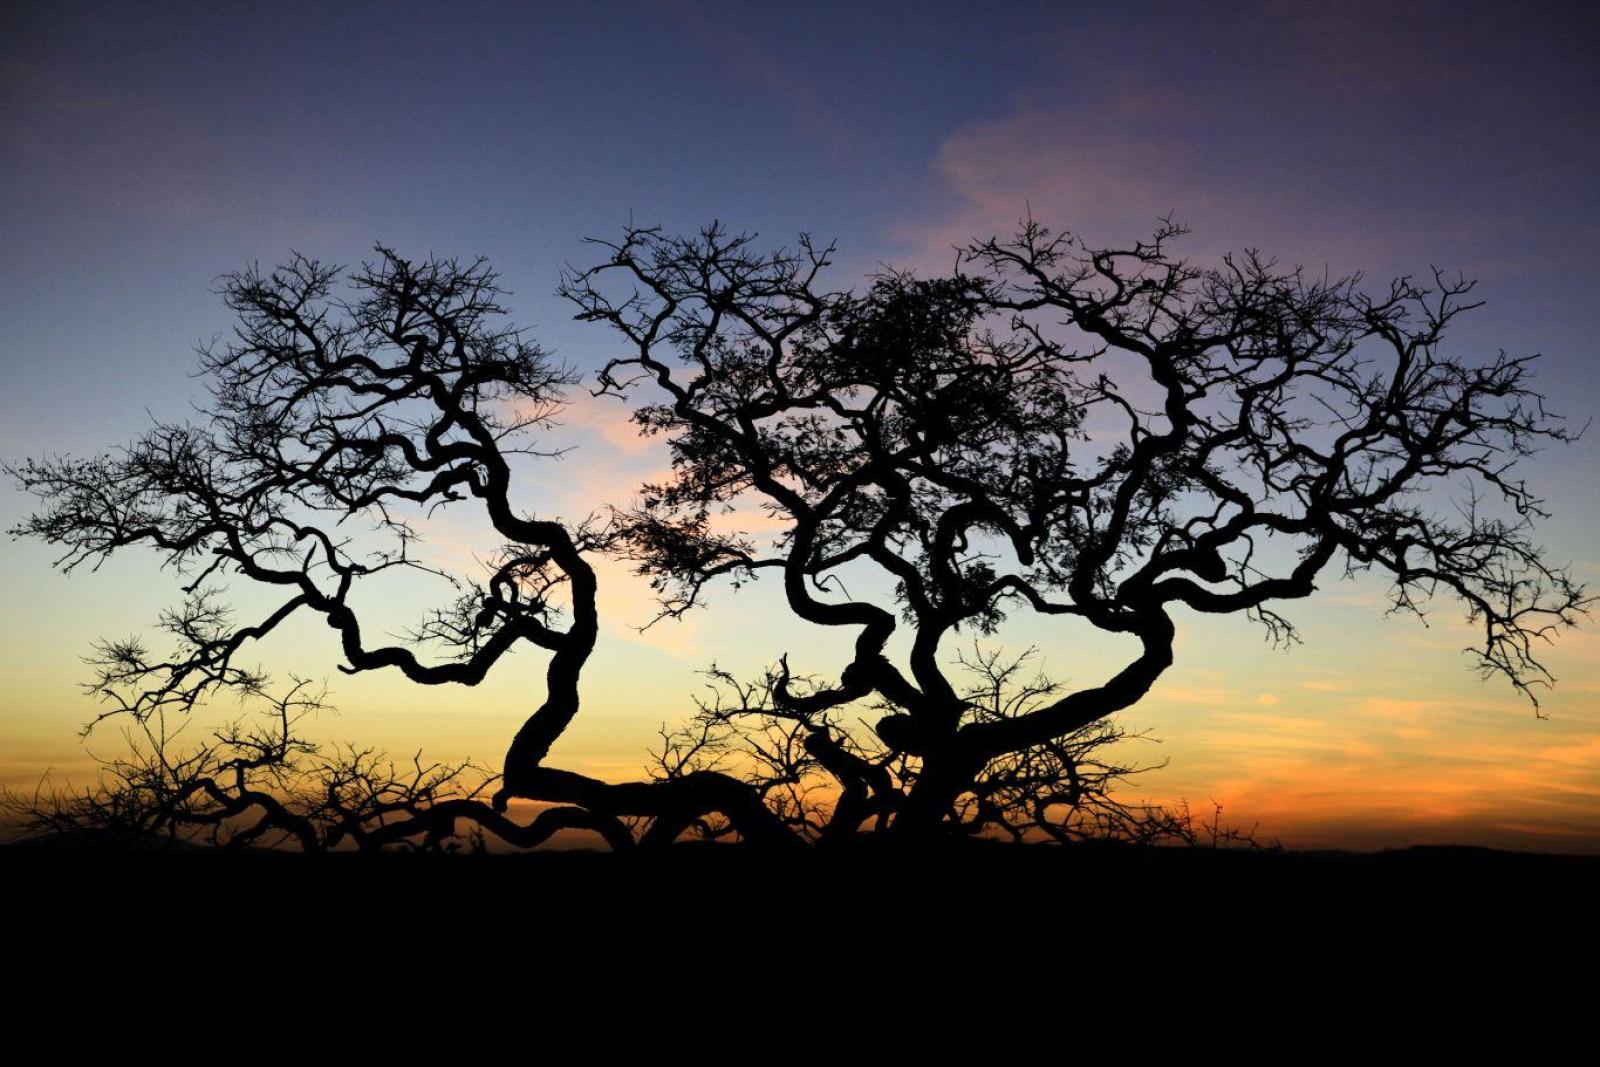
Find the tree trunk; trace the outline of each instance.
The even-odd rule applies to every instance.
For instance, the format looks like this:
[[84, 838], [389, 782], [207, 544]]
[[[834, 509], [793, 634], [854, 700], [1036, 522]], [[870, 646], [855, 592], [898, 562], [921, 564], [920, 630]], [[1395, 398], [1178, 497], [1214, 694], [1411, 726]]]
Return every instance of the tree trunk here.
[[958, 797], [971, 788], [981, 768], [961, 753], [947, 750], [935, 750], [923, 754], [922, 767], [917, 779], [891, 824], [890, 832], [897, 840], [922, 844], [930, 844], [948, 835], [945, 823]]

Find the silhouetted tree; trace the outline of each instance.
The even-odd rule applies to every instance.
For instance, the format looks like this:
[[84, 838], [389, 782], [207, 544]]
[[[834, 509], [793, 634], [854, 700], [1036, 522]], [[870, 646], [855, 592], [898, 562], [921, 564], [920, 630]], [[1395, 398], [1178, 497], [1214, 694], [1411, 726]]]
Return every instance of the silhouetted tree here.
[[[352, 274], [353, 299], [336, 293], [340, 270], [299, 256], [270, 274], [251, 269], [224, 279], [221, 294], [239, 318], [233, 338], [201, 352], [212, 389], [206, 424], [159, 425], [119, 453], [85, 460], [30, 461], [11, 472], [47, 506], [14, 530], [65, 547], [58, 564], [67, 571], [136, 544], [155, 548], [184, 576], [185, 602], [161, 620], [174, 646], [157, 654], [138, 639], [100, 647], [93, 693], [138, 727], [143, 748], [112, 776], [137, 787], [86, 801], [95, 812], [130, 804], [142, 813], [133, 826], [188, 824], [264, 810], [272, 825], [312, 848], [363, 834], [397, 840], [396, 815], [435, 821], [404, 824], [415, 834], [448, 816], [472, 819], [517, 842], [531, 843], [558, 829], [589, 828], [620, 848], [631, 842], [622, 816], [688, 821], [718, 811], [749, 840], [789, 840], [791, 836], [740, 780], [708, 771], [660, 783], [612, 784], [544, 766], [545, 756], [579, 709], [579, 676], [596, 638], [595, 573], [584, 555], [598, 543], [594, 526], [527, 517], [511, 505], [512, 458], [556, 408], [572, 376], [517, 330], [502, 325], [495, 277], [484, 262], [410, 261], [380, 247], [380, 260]], [[545, 698], [513, 739], [492, 807], [472, 788], [456, 795], [462, 768], [430, 769], [408, 783], [359, 752], [317, 762], [314, 779], [365, 784], [366, 801], [344, 792], [332, 811], [274, 802], [259, 782], [294, 771], [308, 754], [285, 729], [264, 753], [228, 731], [197, 751], [176, 756], [164, 742], [168, 713], [185, 713], [224, 689], [266, 698], [266, 679], [239, 661], [245, 648], [303, 613], [319, 617], [337, 633], [347, 673], [390, 668], [423, 685], [476, 684], [513, 647], [532, 644], [549, 652]], [[415, 560], [409, 514], [472, 503], [506, 545], [480, 583], [464, 583]], [[424, 570], [455, 582], [459, 595], [401, 644], [374, 643], [355, 604], [362, 587], [385, 574]], [[276, 606], [242, 623], [224, 602], [215, 583], [236, 576], [278, 594]], [[532, 828], [515, 828], [500, 816], [513, 795], [546, 802]]]
[[[690, 239], [634, 227], [562, 287], [585, 319], [610, 325], [627, 347], [600, 375], [604, 391], [655, 397], [635, 415], [644, 431], [666, 436], [674, 473], [616, 519], [616, 541], [657, 584], [666, 616], [690, 610], [712, 580], [776, 573], [792, 610], [805, 621], [855, 632], [854, 655], [832, 681], [796, 680], [785, 658], [758, 684], [739, 686], [709, 714], [716, 724], [746, 719], [769, 742], [778, 723], [799, 731], [809, 761], [835, 779], [840, 796], [820, 834], [851, 834], [869, 817], [905, 836], [1029, 825], [1051, 830], [1050, 810], [1073, 811], [1088, 787], [1078, 744], [1109, 716], [1136, 703], [1173, 661], [1174, 609], [1250, 616], [1278, 642], [1296, 638], [1279, 605], [1311, 595], [1328, 568], [1379, 571], [1392, 579], [1394, 609], [1417, 612], [1439, 592], [1459, 598], [1482, 633], [1478, 664], [1528, 695], [1548, 680], [1534, 646], [1584, 610], [1585, 592], [1529, 541], [1530, 522], [1544, 513], [1512, 467], [1544, 442], [1569, 439], [1527, 384], [1531, 356], [1470, 362], [1442, 348], [1472, 284], [1437, 276], [1430, 289], [1403, 278], [1371, 297], [1353, 279], [1313, 279], [1246, 252], [1205, 271], [1168, 253], [1181, 228], [1164, 222], [1150, 242], [1123, 249], [1094, 248], [1028, 221], [1013, 239], [968, 247], [947, 278], [882, 274], [860, 295], [819, 288], [831, 249], [765, 252], [715, 226]], [[1047, 685], [995, 700], [997, 660], [978, 661], [993, 683], [976, 696], [953, 681], [940, 647], [957, 630], [986, 635], [1014, 610], [1032, 611], [1134, 639], [1138, 650], [1099, 683], [1068, 692]], [[1457, 517], [1441, 517], [1430, 494], [1443, 483], [1469, 487]], [[882, 710], [870, 732], [850, 729], [840, 710], [874, 700]], [[742, 528], [719, 510], [760, 508], [765, 521]], [[886, 653], [900, 625], [912, 631], [903, 665]], [[848, 594], [854, 589], [892, 588], [891, 598]]]
[[[1479, 663], [1527, 693], [1546, 680], [1532, 644], [1583, 611], [1585, 593], [1527, 538], [1540, 506], [1510, 469], [1542, 441], [1568, 438], [1527, 385], [1527, 357], [1468, 363], [1440, 349], [1469, 284], [1397, 282], [1381, 297], [1363, 295], [1354, 279], [1312, 280], [1247, 254], [1205, 271], [1168, 256], [1173, 225], [1131, 249], [1092, 249], [1029, 222], [1014, 240], [970, 247], [947, 278], [882, 274], [860, 294], [820, 288], [829, 249], [765, 252], [715, 226], [690, 239], [634, 228], [561, 287], [584, 319], [610, 324], [628, 347], [601, 372], [602, 393], [649, 392], [635, 419], [669, 444], [674, 471], [635, 505], [574, 523], [531, 517], [513, 505], [513, 455], [530, 450], [574, 377], [501, 318], [494, 276], [483, 262], [409, 261], [384, 248], [341, 298], [338, 270], [306, 259], [227, 277], [222, 294], [240, 320], [233, 338], [202, 353], [213, 391], [205, 425], [161, 425], [115, 456], [30, 462], [11, 472], [46, 505], [15, 531], [63, 546], [65, 570], [136, 544], [157, 548], [185, 577], [186, 602], [162, 619], [174, 649], [154, 654], [139, 640], [102, 645], [94, 691], [144, 734], [105, 792], [35, 803], [81, 825], [165, 831], [207, 826], [226, 840], [441, 847], [461, 820], [527, 845], [568, 827], [596, 831], [616, 848], [669, 843], [688, 832], [770, 845], [852, 840], [864, 827], [919, 841], [945, 832], [1194, 838], [1186, 813], [1118, 803], [1111, 788], [1134, 769], [1107, 755], [1122, 733], [1107, 717], [1137, 702], [1172, 661], [1173, 608], [1250, 615], [1280, 641], [1295, 635], [1277, 605], [1310, 595], [1328, 567], [1386, 572], [1397, 609], [1417, 611], [1438, 591], [1459, 597], [1483, 632]], [[580, 676], [597, 636], [595, 552], [621, 552], [654, 581], [666, 618], [694, 608], [711, 582], [774, 572], [799, 619], [855, 632], [854, 655], [834, 676], [793, 673], [786, 655], [753, 681], [713, 667], [711, 692], [685, 729], [665, 732], [647, 781], [613, 784], [545, 765], [579, 708]], [[395, 669], [419, 684], [476, 684], [511, 649], [532, 644], [548, 653], [545, 697], [512, 741], [498, 782], [468, 766], [394, 766], [360, 749], [324, 755], [296, 740], [291, 721], [314, 700], [302, 685], [279, 697], [239, 659], [245, 647], [303, 613], [319, 617], [338, 635], [346, 672]], [[423, 570], [406, 516], [471, 504], [506, 545], [478, 582], [450, 577], [458, 594], [401, 643], [374, 643], [357, 592], [382, 575]], [[957, 631], [982, 638], [1020, 608], [1130, 637], [1139, 649], [1101, 683], [1070, 691], [979, 643], [952, 665], [940, 648]], [[182, 757], [168, 752], [164, 723], [228, 688], [265, 700], [270, 728], [235, 727]], [[231, 576], [279, 593], [275, 606], [240, 623], [217, 587]], [[1450, 478], [1478, 486], [1457, 520], [1439, 518], [1427, 493]], [[527, 828], [505, 817], [512, 796], [546, 805]], [[888, 641], [902, 625], [911, 631], [904, 664], [891, 661]], [[848, 716], [876, 708], [870, 729]], [[768, 518], [741, 529], [752, 506]]]

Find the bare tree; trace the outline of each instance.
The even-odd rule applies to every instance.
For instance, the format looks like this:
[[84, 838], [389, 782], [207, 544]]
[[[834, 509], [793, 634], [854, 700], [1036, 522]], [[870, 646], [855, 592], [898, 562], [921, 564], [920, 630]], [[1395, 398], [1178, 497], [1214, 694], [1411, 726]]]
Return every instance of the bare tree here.
[[[239, 661], [247, 648], [298, 615], [318, 616], [337, 633], [346, 671], [396, 670], [420, 685], [476, 684], [514, 647], [534, 645], [549, 653], [544, 698], [511, 743], [492, 806], [478, 803], [475, 788], [434, 810], [486, 822], [525, 843], [561, 827], [592, 829], [620, 848], [631, 842], [622, 817], [690, 819], [718, 810], [750, 840], [789, 839], [785, 830], [740, 781], [713, 773], [617, 785], [545, 766], [545, 757], [579, 709], [579, 676], [596, 638], [595, 574], [585, 555], [604, 535], [591, 524], [528, 517], [512, 507], [512, 455], [538, 451], [532, 439], [556, 409], [573, 376], [517, 330], [502, 324], [495, 277], [484, 262], [410, 261], [380, 246], [378, 261], [352, 273], [345, 293], [339, 269], [300, 257], [271, 273], [252, 269], [225, 278], [221, 295], [239, 317], [233, 338], [201, 352], [212, 390], [205, 424], [160, 425], [118, 453], [93, 458], [29, 461], [10, 471], [45, 507], [12, 531], [64, 547], [58, 565], [68, 571], [134, 545], [153, 548], [183, 576], [184, 603], [161, 620], [174, 647], [154, 654], [139, 640], [103, 646], [92, 692], [141, 731], [227, 690], [264, 694], [266, 679]], [[287, 767], [292, 744], [284, 733], [271, 760], [239, 754], [238, 738], [219, 739], [171, 767], [168, 748], [155, 744], [128, 772], [140, 780], [179, 777], [134, 793], [165, 808], [156, 823], [193, 821], [192, 798], [203, 796], [229, 816], [267, 805], [254, 780]], [[460, 769], [428, 772], [408, 786], [358, 753], [319, 769], [335, 779], [322, 791], [341, 791], [338, 837], [364, 834], [395, 812], [417, 812], [460, 781]], [[472, 582], [439, 572], [415, 558], [415, 515], [471, 503], [505, 545], [486, 575]], [[356, 607], [359, 591], [378, 575], [429, 572], [450, 582], [455, 592], [405, 643], [375, 644]], [[248, 622], [236, 619], [220, 589], [231, 578], [277, 593], [276, 605]], [[513, 796], [547, 803], [532, 830], [515, 829], [499, 817]], [[309, 848], [315, 835], [286, 808], [277, 822]]]
[[[1168, 252], [1182, 229], [1164, 222], [1149, 243], [1097, 249], [1028, 221], [1014, 238], [970, 246], [947, 278], [882, 274], [860, 295], [820, 288], [831, 248], [768, 251], [714, 226], [691, 238], [631, 227], [594, 268], [570, 273], [562, 288], [585, 319], [610, 325], [625, 347], [601, 374], [603, 391], [652, 397], [635, 415], [642, 429], [667, 438], [674, 474], [616, 517], [616, 539], [657, 586], [666, 617], [695, 607], [711, 581], [774, 573], [800, 619], [855, 632], [854, 654], [832, 680], [796, 682], [786, 659], [712, 718], [799, 724], [810, 759], [835, 779], [839, 796], [822, 835], [849, 834], [874, 817], [905, 837], [991, 826], [1072, 832], [1046, 812], [1090, 795], [1077, 747], [1109, 716], [1138, 702], [1173, 661], [1174, 609], [1248, 615], [1276, 642], [1297, 639], [1280, 605], [1311, 595], [1326, 572], [1378, 571], [1392, 580], [1393, 609], [1418, 613], [1439, 593], [1458, 598], [1481, 631], [1478, 664], [1531, 698], [1548, 679], [1535, 647], [1584, 612], [1586, 592], [1530, 541], [1531, 523], [1545, 513], [1513, 468], [1543, 443], [1570, 439], [1529, 385], [1530, 356], [1470, 362], [1444, 348], [1472, 283], [1437, 276], [1428, 288], [1402, 278], [1374, 297], [1354, 279], [1312, 278], [1248, 252], [1202, 270]], [[1040, 685], [1000, 699], [1008, 675], [998, 660], [978, 661], [992, 684], [975, 697], [952, 678], [940, 645], [958, 630], [983, 635], [1020, 609], [1132, 638], [1138, 650], [1102, 681], [1071, 691]], [[764, 538], [717, 513], [740, 508], [778, 518], [782, 533]], [[869, 731], [852, 728], [841, 712], [865, 700], [883, 709]], [[902, 624], [912, 631], [905, 663], [891, 662], [888, 641]], [[1455, 515], [1440, 514], [1440, 490], [1465, 487]], [[1090, 415], [1121, 428], [1090, 435]], [[893, 589], [891, 598], [849, 594], [849, 589]]]
[[[1377, 570], [1392, 579], [1395, 609], [1419, 612], [1439, 592], [1459, 599], [1482, 630], [1479, 664], [1530, 696], [1547, 681], [1535, 644], [1583, 613], [1586, 593], [1529, 540], [1542, 508], [1512, 470], [1541, 444], [1570, 437], [1528, 385], [1529, 358], [1467, 362], [1442, 350], [1470, 284], [1399, 282], [1371, 297], [1352, 279], [1312, 279], [1247, 253], [1206, 271], [1169, 255], [1174, 225], [1129, 249], [1094, 249], [1029, 222], [1014, 239], [969, 247], [946, 278], [881, 274], [860, 294], [822, 288], [829, 248], [768, 252], [715, 226], [688, 239], [633, 227], [561, 286], [583, 319], [608, 324], [626, 347], [601, 372], [599, 391], [640, 396], [639, 427], [666, 439], [674, 471], [633, 505], [571, 523], [527, 515], [512, 503], [514, 455], [531, 452], [574, 377], [502, 318], [495, 278], [483, 262], [410, 261], [390, 251], [351, 275], [307, 259], [227, 277], [221, 292], [240, 320], [233, 338], [202, 353], [213, 388], [205, 424], [161, 425], [113, 456], [30, 461], [11, 472], [44, 506], [14, 531], [62, 546], [64, 570], [142, 544], [181, 572], [186, 600], [162, 620], [173, 648], [154, 654], [139, 640], [102, 646], [95, 692], [143, 745], [103, 792], [31, 805], [138, 832], [212, 828], [220, 840], [445, 847], [464, 824], [528, 845], [568, 827], [596, 831], [616, 848], [668, 844], [688, 833], [768, 845], [851, 842], [865, 830], [919, 842], [942, 834], [1194, 839], [1188, 813], [1118, 802], [1113, 787], [1138, 769], [1115, 756], [1124, 733], [1109, 717], [1139, 701], [1173, 660], [1174, 608], [1249, 615], [1279, 642], [1295, 639], [1280, 604], [1309, 596], [1327, 571]], [[774, 574], [800, 620], [854, 631], [854, 654], [833, 673], [792, 672], [787, 654], [750, 681], [719, 668], [688, 726], [666, 732], [645, 780], [612, 784], [546, 764], [580, 706], [580, 676], [597, 637], [595, 552], [622, 553], [654, 582], [665, 618], [699, 605], [711, 583]], [[537, 645], [548, 657], [543, 697], [511, 743], [498, 779], [469, 766], [395, 765], [360, 749], [323, 754], [296, 740], [293, 717], [318, 702], [302, 685], [277, 698], [243, 652], [297, 615], [317, 616], [338, 635], [345, 671], [393, 670], [422, 685], [477, 684], [511, 649]], [[955, 634], [983, 638], [1020, 610], [1123, 636], [1136, 648], [1104, 681], [1069, 690], [983, 643], [951, 661], [943, 646]], [[416, 556], [415, 515], [471, 505], [505, 546], [475, 580], [441, 573]], [[453, 593], [402, 642], [374, 642], [357, 593], [383, 574], [448, 580]], [[228, 689], [265, 701], [271, 728], [226, 730], [184, 756], [171, 751], [164, 724]], [[275, 605], [241, 623], [227, 605], [230, 579], [275, 592]], [[1441, 518], [1436, 486], [1469, 484], [1458, 518]], [[505, 816], [512, 796], [545, 805], [528, 827]], [[738, 525], [753, 508], [779, 520], [775, 536]], [[903, 627], [911, 640], [903, 664], [890, 658], [890, 638]], [[1119, 428], [1089, 434], [1091, 415]]]

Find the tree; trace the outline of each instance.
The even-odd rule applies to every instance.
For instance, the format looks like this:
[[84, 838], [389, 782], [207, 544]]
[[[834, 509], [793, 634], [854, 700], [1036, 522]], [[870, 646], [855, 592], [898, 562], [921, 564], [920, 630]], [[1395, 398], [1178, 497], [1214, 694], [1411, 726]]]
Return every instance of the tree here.
[[[155, 655], [140, 640], [101, 645], [94, 691], [150, 741], [111, 796], [87, 796], [90, 819], [131, 806], [139, 827], [197, 825], [292, 838], [306, 847], [446, 841], [463, 820], [527, 845], [569, 826], [597, 831], [616, 848], [670, 843], [689, 831], [767, 845], [850, 841], [867, 827], [910, 841], [999, 829], [1017, 836], [1186, 836], [1183, 818], [1113, 799], [1110, 788], [1133, 770], [1105, 753], [1123, 734], [1107, 717], [1137, 702], [1172, 661], [1173, 609], [1249, 614], [1279, 641], [1295, 636], [1277, 605], [1310, 595], [1329, 566], [1387, 572], [1397, 609], [1419, 611], [1435, 592], [1458, 596], [1484, 631], [1479, 664], [1527, 693], [1547, 681], [1533, 644], [1583, 612], [1586, 594], [1528, 539], [1541, 508], [1511, 469], [1542, 442], [1570, 437], [1528, 387], [1526, 357], [1469, 364], [1440, 350], [1469, 284], [1396, 282], [1383, 297], [1364, 296], [1355, 279], [1313, 281], [1246, 253], [1205, 271], [1168, 255], [1174, 225], [1128, 250], [1094, 249], [1028, 222], [1014, 240], [967, 248], [947, 278], [884, 273], [859, 294], [820, 287], [831, 249], [765, 252], [715, 226], [687, 239], [633, 227], [561, 287], [583, 319], [608, 324], [627, 347], [601, 372], [599, 392], [649, 395], [634, 417], [672, 451], [673, 475], [630, 505], [571, 522], [527, 516], [513, 504], [514, 455], [529, 451], [575, 377], [502, 318], [495, 277], [483, 261], [410, 261], [383, 247], [341, 296], [339, 270], [307, 259], [225, 278], [221, 294], [240, 319], [233, 339], [201, 353], [213, 386], [206, 425], [160, 425], [115, 456], [29, 461], [12, 472], [45, 506], [14, 531], [64, 546], [64, 570], [138, 544], [153, 547], [184, 575], [185, 602], [162, 620], [175, 649]], [[666, 732], [649, 780], [616, 785], [546, 765], [551, 749], [579, 711], [581, 673], [597, 638], [595, 554], [621, 553], [653, 580], [666, 618], [700, 605], [711, 583], [775, 572], [790, 610], [808, 623], [854, 631], [854, 656], [831, 677], [794, 673], [785, 654], [753, 681], [713, 667], [711, 693], [686, 729]], [[239, 663], [244, 648], [301, 614], [319, 616], [338, 636], [345, 671], [393, 670], [422, 685], [477, 684], [511, 649], [536, 645], [548, 655], [544, 697], [510, 744], [494, 796], [465, 767], [394, 768], [359, 750], [324, 756], [296, 743], [291, 720], [307, 690], [271, 697], [266, 678]], [[424, 571], [410, 515], [472, 504], [506, 545], [476, 582], [447, 575], [457, 594], [401, 643], [373, 643], [357, 592], [381, 576]], [[958, 632], [981, 638], [1019, 608], [1131, 637], [1139, 650], [1103, 683], [1069, 691], [980, 643], [952, 665], [942, 647]], [[272, 728], [231, 730], [183, 761], [165, 754], [163, 723], [228, 688], [266, 700]], [[219, 585], [230, 577], [276, 592], [276, 606], [240, 624]], [[1438, 518], [1426, 494], [1448, 478], [1477, 485], [1459, 521]], [[513, 796], [546, 805], [526, 828], [505, 815]], [[888, 643], [903, 624], [912, 640], [903, 666], [891, 661]], [[1121, 420], [1114, 440], [1088, 432], [1097, 411]], [[753, 506], [766, 510], [768, 536], [736, 523]], [[868, 730], [847, 717], [874, 707]]]
[[[1420, 613], [1435, 594], [1459, 597], [1482, 634], [1477, 663], [1530, 697], [1549, 680], [1535, 646], [1584, 612], [1586, 592], [1532, 544], [1530, 524], [1545, 513], [1513, 468], [1545, 442], [1571, 439], [1529, 385], [1530, 356], [1470, 362], [1443, 349], [1472, 284], [1436, 275], [1431, 289], [1402, 278], [1377, 297], [1362, 292], [1359, 278], [1313, 279], [1246, 251], [1207, 271], [1169, 254], [1182, 228], [1164, 221], [1148, 244], [1097, 249], [1028, 220], [1012, 241], [990, 240], [964, 250], [951, 276], [926, 280], [887, 272], [860, 295], [818, 288], [831, 248], [759, 253], [750, 238], [711, 228], [689, 239], [636, 228], [604, 246], [607, 260], [564, 281], [583, 318], [612, 326], [626, 346], [600, 376], [604, 391], [651, 390], [658, 401], [638, 409], [640, 427], [668, 439], [674, 475], [618, 520], [618, 541], [657, 584], [669, 616], [691, 609], [713, 579], [777, 571], [790, 608], [807, 622], [855, 631], [854, 656], [832, 682], [797, 685], [786, 661], [716, 718], [791, 721], [806, 730], [806, 751], [841, 787], [830, 828], [847, 834], [873, 815], [905, 837], [1017, 824], [1075, 795], [1073, 739], [1141, 699], [1173, 661], [1174, 609], [1250, 616], [1277, 642], [1297, 639], [1279, 605], [1309, 596], [1330, 566], [1392, 578], [1394, 610]], [[1019, 703], [976, 700], [951, 680], [940, 647], [957, 630], [985, 634], [1018, 608], [1134, 638], [1138, 651], [1101, 683], [1066, 693], [1044, 686]], [[781, 527], [767, 542], [712, 521], [714, 510], [753, 502]], [[842, 575], [876, 572], [892, 586], [894, 604], [848, 596]], [[861, 699], [881, 705], [871, 736], [852, 734], [837, 712]], [[1441, 518], [1435, 497], [1444, 483], [1468, 486], [1458, 518]], [[885, 654], [900, 624], [912, 630], [904, 668]], [[1089, 434], [1091, 413], [1121, 424], [1118, 432]]]
[[[340, 270], [299, 256], [270, 274], [252, 268], [223, 279], [222, 297], [239, 318], [233, 338], [200, 353], [212, 387], [206, 425], [159, 425], [116, 455], [26, 462], [12, 474], [47, 505], [13, 531], [65, 547], [58, 564], [67, 571], [136, 544], [156, 549], [184, 578], [185, 601], [161, 620], [173, 649], [154, 653], [140, 640], [102, 644], [91, 692], [109, 704], [104, 716], [132, 720], [145, 746], [114, 776], [125, 785], [85, 803], [120, 826], [131, 802], [136, 829], [215, 823], [260, 810], [263, 828], [321, 848], [364, 833], [378, 844], [423, 831], [436, 838], [455, 819], [473, 820], [525, 845], [567, 828], [592, 829], [620, 848], [632, 842], [622, 816], [691, 820], [716, 808], [753, 841], [788, 835], [738, 780], [708, 771], [660, 784], [613, 785], [544, 766], [545, 755], [579, 710], [579, 677], [596, 638], [595, 573], [585, 556], [603, 540], [593, 526], [523, 516], [511, 505], [512, 459], [556, 409], [572, 375], [516, 329], [501, 324], [495, 275], [483, 261], [410, 261], [381, 246], [378, 261], [352, 273], [353, 298], [337, 293]], [[514, 737], [492, 805], [474, 787], [458, 792], [465, 768], [419, 768], [411, 779], [358, 750], [315, 761], [309, 795], [340, 794], [329, 806], [273, 804], [267, 788], [308, 769], [280, 714], [273, 740], [257, 745], [248, 729], [226, 731], [199, 753], [174, 759], [166, 749], [166, 721], [230, 689], [283, 708], [296, 691], [274, 701], [260, 672], [239, 663], [245, 648], [305, 613], [319, 617], [338, 635], [344, 671], [393, 670], [422, 685], [475, 684], [514, 647], [531, 644], [549, 652], [545, 698]], [[506, 545], [483, 580], [469, 583], [434, 570], [414, 557], [415, 527], [407, 516], [471, 502]], [[374, 644], [355, 606], [362, 587], [387, 574], [427, 571], [452, 582], [460, 595], [428, 617], [406, 643]], [[231, 576], [276, 593], [276, 606], [248, 622], [238, 622], [217, 585]], [[513, 795], [547, 802], [531, 828], [514, 827], [502, 816]], [[355, 782], [356, 799], [326, 785]]]

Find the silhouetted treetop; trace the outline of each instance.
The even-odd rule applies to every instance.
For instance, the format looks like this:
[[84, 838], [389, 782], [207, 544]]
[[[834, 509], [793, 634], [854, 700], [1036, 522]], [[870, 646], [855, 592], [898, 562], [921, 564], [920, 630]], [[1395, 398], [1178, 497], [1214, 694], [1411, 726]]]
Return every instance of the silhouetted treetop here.
[[[494, 276], [482, 262], [410, 262], [380, 248], [381, 261], [351, 274], [352, 300], [334, 294], [340, 270], [300, 257], [267, 275], [254, 268], [223, 279], [222, 296], [239, 317], [232, 339], [201, 351], [212, 395], [205, 424], [160, 425], [117, 454], [81, 461], [28, 462], [19, 472], [24, 484], [51, 504], [20, 529], [66, 546], [66, 570], [137, 542], [155, 546], [185, 575], [190, 602], [174, 620], [193, 658], [172, 666], [150, 698], [182, 693], [191, 699], [225, 677], [242, 642], [260, 638], [296, 611], [319, 612], [340, 634], [350, 670], [395, 666], [418, 681], [476, 681], [517, 638], [556, 642], [546, 625], [546, 584], [567, 579], [560, 560], [574, 558], [575, 542], [561, 526], [517, 517], [507, 504], [509, 440], [546, 420], [571, 376], [515, 330], [497, 327]], [[357, 582], [385, 570], [421, 566], [407, 553], [414, 531], [396, 505], [442, 506], [472, 497], [480, 499], [494, 528], [513, 544], [448, 659], [431, 664], [401, 646], [369, 646], [348, 601]], [[204, 589], [209, 578], [233, 573], [285, 591], [282, 607], [252, 627], [231, 629]], [[358, 517], [386, 537], [351, 538], [339, 527]]]

